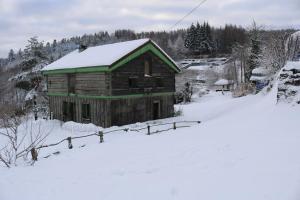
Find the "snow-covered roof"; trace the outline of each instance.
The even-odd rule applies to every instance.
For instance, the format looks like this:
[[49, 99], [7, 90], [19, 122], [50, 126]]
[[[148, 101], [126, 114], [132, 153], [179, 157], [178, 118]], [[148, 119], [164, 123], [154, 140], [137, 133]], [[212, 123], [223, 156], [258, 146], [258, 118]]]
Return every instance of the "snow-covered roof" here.
[[259, 67], [257, 68], [256, 68], [252, 70], [252, 74], [261, 74], [265, 75], [269, 73], [269, 71], [264, 67]]
[[300, 61], [291, 61], [287, 62], [284, 68], [286, 70], [290, 70], [295, 69], [300, 70]]
[[226, 79], [221, 79], [217, 81], [213, 84], [216, 85], [220, 86], [223, 85], [228, 85], [232, 83], [228, 80]]
[[253, 75], [250, 77], [250, 81], [261, 81], [268, 80], [268, 77], [266, 76], [257, 76]]
[[291, 34], [291, 38], [295, 39], [300, 38], [300, 31], [296, 31], [295, 33]]
[[58, 60], [44, 67], [43, 71], [55, 70], [62, 69], [69, 69], [86, 67], [105, 66], [109, 66], [125, 56], [136, 49], [149, 42], [150, 41], [172, 62], [176, 65], [174, 61], [155, 43], [149, 39], [139, 39], [135, 40], [104, 45], [97, 46], [93, 47], [90, 47], [85, 50], [81, 52], [77, 49]]

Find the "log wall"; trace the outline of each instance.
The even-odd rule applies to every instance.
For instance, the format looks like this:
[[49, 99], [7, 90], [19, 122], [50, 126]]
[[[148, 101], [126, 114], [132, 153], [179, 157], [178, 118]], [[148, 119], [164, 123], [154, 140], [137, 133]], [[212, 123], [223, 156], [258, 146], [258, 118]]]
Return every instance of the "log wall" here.
[[75, 121], [78, 122], [83, 123], [87, 123], [82, 118], [81, 110], [83, 105], [81, 104], [86, 103], [90, 104], [91, 114], [91, 123], [104, 127], [109, 127], [111, 123], [110, 110], [110, 100], [88, 99], [73, 97], [66, 97], [50, 96], [49, 99], [50, 108], [50, 112], [53, 112], [53, 116], [54, 118], [59, 120], [64, 121], [63, 110], [63, 102], [71, 102], [75, 103]]
[[[95, 95], [93, 96], [109, 95], [110, 93], [110, 76], [106, 73], [102, 72], [99, 73], [76, 73], [75, 76], [75, 94], [84, 95]], [[48, 75], [48, 85], [47, 83], [49, 93], [63, 93], [67, 94], [68, 92], [68, 78], [67, 74], [59, 74], [55, 75]]]
[[[115, 70], [111, 74], [111, 80], [112, 94], [115, 95], [140, 94], [145, 93], [145, 88], [151, 89], [151, 93], [164, 92], [175, 92], [175, 72], [168, 66], [159, 58], [151, 52], [148, 52], [144, 54]], [[144, 71], [144, 67], [145, 59], [152, 59], [152, 75], [149, 77], [145, 76]], [[137, 82], [138, 88], [130, 88], [129, 85], [129, 80], [128, 82], [129, 77], [137, 77]], [[161, 78], [163, 87], [157, 87], [155, 79], [157, 78]]]
[[154, 97], [148, 96], [150, 97], [134, 98], [126, 99], [112, 100], [111, 105], [111, 119], [112, 125], [122, 125], [134, 123], [139, 122], [143, 122], [154, 119], [153, 114], [153, 107], [155, 101], [160, 103], [160, 118], [165, 118], [172, 117], [174, 112], [174, 95], [169, 95], [167, 96], [158, 96]]

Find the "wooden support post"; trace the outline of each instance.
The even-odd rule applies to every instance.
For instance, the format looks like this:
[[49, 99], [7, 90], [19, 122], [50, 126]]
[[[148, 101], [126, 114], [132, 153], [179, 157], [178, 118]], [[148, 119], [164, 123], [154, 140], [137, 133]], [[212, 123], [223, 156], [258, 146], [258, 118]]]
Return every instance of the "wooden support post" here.
[[37, 161], [38, 159], [38, 154], [35, 148], [34, 147], [31, 149], [31, 153], [32, 159], [33, 161]]
[[147, 125], [147, 129], [148, 131], [147, 135], [150, 135], [150, 125]]
[[173, 129], [176, 130], [176, 122], [173, 122]]
[[99, 131], [100, 143], [103, 143], [104, 141], [104, 136], [103, 138], [104, 135], [102, 131]]
[[68, 148], [71, 149], [73, 148], [72, 141], [71, 142], [72, 138], [70, 137], [67, 138], [68, 144]]

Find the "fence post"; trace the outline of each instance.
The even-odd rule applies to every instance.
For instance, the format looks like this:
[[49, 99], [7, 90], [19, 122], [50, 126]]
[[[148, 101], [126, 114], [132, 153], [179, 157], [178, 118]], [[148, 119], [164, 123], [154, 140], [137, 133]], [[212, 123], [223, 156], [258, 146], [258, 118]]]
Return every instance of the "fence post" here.
[[150, 125], [147, 125], [147, 129], [148, 131], [147, 135], [150, 135]]
[[68, 144], [68, 148], [71, 149], [73, 148], [72, 141], [71, 142], [72, 138], [70, 137], [67, 138]]
[[176, 130], [176, 122], [174, 122], [173, 125], [173, 129]]
[[103, 133], [102, 131], [99, 131], [100, 143], [103, 143], [104, 142]]
[[32, 159], [33, 161], [37, 161], [38, 159], [38, 154], [35, 148], [34, 147], [31, 149], [31, 153]]

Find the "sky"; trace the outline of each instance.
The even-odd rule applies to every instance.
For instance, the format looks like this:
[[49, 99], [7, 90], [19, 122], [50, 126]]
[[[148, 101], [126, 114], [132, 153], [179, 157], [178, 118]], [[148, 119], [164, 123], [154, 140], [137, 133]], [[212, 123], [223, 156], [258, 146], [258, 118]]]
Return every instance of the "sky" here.
[[[94, 33], [103, 30], [111, 32], [117, 29], [131, 29], [136, 31], [161, 30], [168, 30], [180, 19], [198, 4], [202, 0], [97, 0], [0, 0], [0, 57], [7, 57], [8, 51], [13, 48], [16, 52], [19, 48], [24, 48], [29, 38], [33, 36], [38, 36], [40, 40], [47, 41], [51, 41], [65, 37], [80, 35], [87, 33]], [[260, 25], [270, 28], [295, 28], [300, 29], [300, 0], [207, 0], [204, 4], [173, 29], [182, 28], [186, 28], [193, 22], [200, 21], [198, 22], [208, 21], [211, 25], [219, 27], [229, 23], [249, 27], [254, 20]]]

